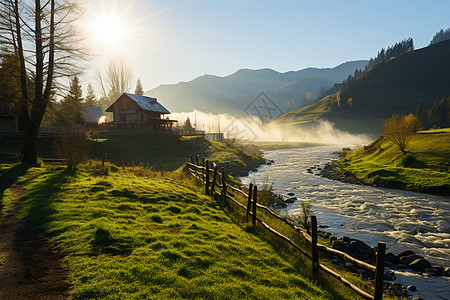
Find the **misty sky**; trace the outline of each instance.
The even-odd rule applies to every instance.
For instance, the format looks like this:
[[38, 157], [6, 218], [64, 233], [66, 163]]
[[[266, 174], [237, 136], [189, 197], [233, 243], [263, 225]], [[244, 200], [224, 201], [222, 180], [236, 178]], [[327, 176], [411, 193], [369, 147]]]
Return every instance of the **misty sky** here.
[[102, 70], [109, 58], [123, 56], [128, 61], [136, 78], [141, 78], [145, 91], [162, 84], [188, 81], [205, 74], [212, 74], [222, 76], [233, 73], [241, 68], [270, 68], [282, 72], [310, 67], [332, 67], [349, 60], [367, 59], [376, 55], [379, 50], [405, 38], [413, 37], [416, 49], [427, 46], [435, 32], [450, 27], [450, 1], [385, 0], [269, 1], [220, 1], [194, 0], [178, 1], [156, 0], [87, 0], [88, 6], [86, 20], [97, 33], [89, 36], [88, 41], [98, 56], [89, 63], [90, 67], [86, 73], [86, 80], [93, 82], [96, 72]]

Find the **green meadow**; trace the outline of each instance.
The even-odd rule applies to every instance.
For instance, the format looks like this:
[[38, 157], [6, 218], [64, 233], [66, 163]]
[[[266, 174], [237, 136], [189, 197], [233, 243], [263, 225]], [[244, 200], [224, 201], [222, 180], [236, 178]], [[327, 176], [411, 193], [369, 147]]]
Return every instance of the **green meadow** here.
[[420, 134], [415, 134], [413, 138], [406, 149], [407, 153], [403, 154], [395, 144], [385, 138], [381, 137], [365, 147], [352, 151], [346, 151], [346, 156], [335, 163], [336, 171], [348, 177], [353, 177], [378, 186], [404, 189], [428, 193], [447, 195], [450, 193], [450, 136], [446, 130], [439, 129], [442, 133], [430, 134], [434, 131], [425, 131]]
[[[98, 162], [91, 162], [73, 171], [67, 171], [65, 167], [30, 167], [23, 176], [19, 176], [17, 183], [24, 186], [25, 192], [21, 200], [21, 212], [26, 221], [48, 233], [56, 243], [70, 270], [70, 280], [73, 285], [72, 296], [76, 299], [313, 299], [347, 299], [356, 297], [349, 289], [329, 278], [312, 279], [310, 264], [299, 254], [270, 241], [263, 233], [248, 225], [218, 200], [201, 194], [202, 187], [183, 173], [171, 173], [164, 177], [141, 167], [121, 169], [109, 164], [104, 167]], [[3, 174], [13, 174], [15, 166], [5, 164], [1, 166]]]

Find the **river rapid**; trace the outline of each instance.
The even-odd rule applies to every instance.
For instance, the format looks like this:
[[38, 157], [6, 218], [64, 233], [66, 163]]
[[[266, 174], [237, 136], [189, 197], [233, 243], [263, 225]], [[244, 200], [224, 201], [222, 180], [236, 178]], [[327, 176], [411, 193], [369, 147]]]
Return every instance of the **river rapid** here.
[[[371, 246], [376, 246], [379, 240], [387, 243], [387, 251], [397, 254], [406, 250], [411, 250], [424, 257], [432, 263], [446, 267], [450, 267], [450, 198], [398, 190], [351, 184], [325, 178], [318, 175], [318, 168], [322, 168], [325, 164], [338, 158], [337, 152], [346, 146], [316, 146], [292, 149], [284, 149], [265, 151], [264, 155], [267, 160], [274, 160], [273, 164], [260, 166], [256, 172], [251, 172], [248, 176], [240, 178], [246, 186], [251, 182], [260, 186], [267, 183], [272, 184], [275, 193], [288, 197], [286, 193], [294, 193], [298, 200], [279, 211], [284, 215], [294, 215], [300, 213], [300, 200], [310, 200], [317, 217], [319, 225], [328, 227], [321, 229], [339, 236], [347, 236], [359, 239]], [[401, 272], [395, 271], [397, 281], [405, 286], [414, 285], [419, 289], [412, 295], [426, 299], [450, 299], [450, 277], [425, 277], [409, 270]], [[312, 174], [308, 171], [312, 167]]]

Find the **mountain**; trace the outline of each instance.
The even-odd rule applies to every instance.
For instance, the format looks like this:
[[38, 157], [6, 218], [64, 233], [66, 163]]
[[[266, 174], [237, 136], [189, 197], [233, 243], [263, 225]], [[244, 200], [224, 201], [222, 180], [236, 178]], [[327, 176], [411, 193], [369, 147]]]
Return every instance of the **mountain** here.
[[415, 113], [420, 99], [427, 109], [431, 108], [436, 99], [450, 96], [450, 39], [418, 50], [405, 53], [384, 63], [376, 64], [361, 78], [343, 87], [341, 91], [327, 96], [321, 100], [309, 106], [287, 113], [275, 121], [279, 124], [306, 124], [322, 118], [335, 123], [337, 127], [353, 132], [379, 132], [383, 120], [389, 117], [394, 113], [404, 114]]
[[284, 108], [284, 102], [293, 99], [295, 107], [301, 107], [305, 105], [305, 92], [310, 92], [313, 99], [333, 86], [333, 84], [342, 82], [349, 74], [353, 74], [356, 68], [361, 69], [368, 63], [364, 60], [343, 63], [335, 68], [310, 68], [282, 73], [269, 69], [252, 70], [248, 69], [241, 69], [233, 74], [223, 77], [211, 75], [205, 75], [188, 82], [181, 82], [176, 84], [162, 85], [146, 92], [145, 95], [158, 98], [170, 111], [175, 112], [191, 111], [195, 109], [206, 112], [240, 114], [243, 110], [260, 92], [264, 91], [280, 108]]

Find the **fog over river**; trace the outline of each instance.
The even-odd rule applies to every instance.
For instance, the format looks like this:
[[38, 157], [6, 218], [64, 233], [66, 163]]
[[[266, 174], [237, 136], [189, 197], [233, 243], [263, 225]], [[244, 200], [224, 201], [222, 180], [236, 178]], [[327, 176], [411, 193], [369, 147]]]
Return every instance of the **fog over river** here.
[[[372, 246], [376, 246], [378, 240], [387, 242], [387, 251], [397, 254], [405, 250], [411, 250], [423, 256], [432, 263], [446, 267], [450, 267], [450, 198], [390, 189], [370, 187], [341, 182], [315, 175], [317, 168], [321, 168], [328, 162], [337, 159], [336, 151], [340, 151], [344, 146], [317, 146], [292, 149], [271, 150], [264, 152], [265, 158], [275, 162], [271, 165], [264, 165], [240, 180], [247, 185], [251, 182], [261, 185], [265, 183], [273, 183], [274, 192], [281, 195], [291, 192], [299, 199], [279, 212], [284, 215], [292, 215], [300, 212], [300, 200], [309, 199], [317, 216], [319, 225], [329, 226], [323, 230], [339, 236], [347, 236], [359, 239]], [[414, 295], [429, 299], [450, 299], [450, 278], [439, 277], [427, 278], [409, 270], [405, 272], [396, 272], [398, 281], [404, 285], [416, 285], [418, 290]], [[312, 174], [306, 170], [315, 166]]]

